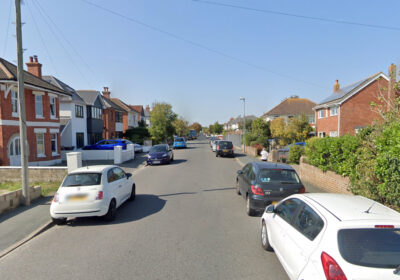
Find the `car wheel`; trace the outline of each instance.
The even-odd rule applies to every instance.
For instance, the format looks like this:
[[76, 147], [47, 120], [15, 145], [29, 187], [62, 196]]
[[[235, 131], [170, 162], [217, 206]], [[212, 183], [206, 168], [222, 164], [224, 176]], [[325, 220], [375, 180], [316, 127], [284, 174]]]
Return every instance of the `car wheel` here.
[[264, 220], [262, 223], [261, 236], [261, 240], [262, 246], [264, 250], [272, 252], [273, 250], [272, 246], [270, 244], [268, 234], [267, 228]]
[[68, 218], [52, 218], [53, 223], [57, 225], [60, 225], [66, 223], [67, 219]]
[[136, 187], [134, 183], [132, 186], [131, 194], [129, 199], [131, 200], [129, 201], [133, 201], [135, 199], [136, 195]]
[[248, 216], [253, 216], [255, 215], [255, 211], [251, 208], [250, 200], [250, 196], [248, 195], [247, 194], [246, 203], [246, 212]]
[[219, 156], [217, 152], [216, 153], [216, 157], [218, 157]]
[[112, 221], [115, 220], [116, 214], [116, 200], [114, 199], [112, 199], [110, 203], [108, 211], [104, 216], [104, 220], [108, 221]]
[[236, 192], [239, 196], [241, 194], [238, 182], [238, 179], [236, 182]]

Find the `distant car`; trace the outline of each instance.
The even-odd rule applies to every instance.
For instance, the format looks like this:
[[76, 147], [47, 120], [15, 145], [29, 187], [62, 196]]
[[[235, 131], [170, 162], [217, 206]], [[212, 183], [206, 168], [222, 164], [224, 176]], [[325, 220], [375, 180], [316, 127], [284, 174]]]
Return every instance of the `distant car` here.
[[114, 220], [116, 213], [116, 209], [129, 199], [134, 201], [136, 193], [136, 186], [131, 173], [125, 173], [120, 167], [112, 165], [98, 165], [79, 168], [67, 174], [53, 198], [50, 209], [50, 214], [54, 223], [59, 224], [63, 223], [69, 218], [95, 216], [102, 216], [107, 220]]
[[252, 216], [265, 210], [266, 206], [270, 204], [275, 204], [282, 199], [290, 195], [298, 193], [304, 193], [305, 189], [296, 172], [290, 165], [273, 163], [271, 162], [250, 162], [244, 166], [241, 170], [237, 171], [236, 186], [236, 192], [246, 200], [246, 211], [249, 216]]
[[172, 162], [174, 158], [174, 155], [172, 149], [166, 144], [162, 144], [158, 145], [152, 146], [148, 154], [147, 164], [149, 165], [160, 164], [168, 164]]
[[219, 141], [216, 147], [216, 157], [221, 156], [227, 156], [234, 157], [234, 149], [233, 145], [231, 141], [230, 141], [223, 140]]
[[274, 251], [290, 279], [356, 279], [375, 280], [379, 279], [392, 280], [400, 280], [400, 213], [369, 199], [360, 196], [326, 193], [308, 193], [301, 195], [293, 195], [285, 199], [276, 205], [269, 205], [261, 219], [261, 243], [264, 250]]
[[142, 145], [135, 143], [134, 144], [134, 149], [135, 153], [141, 153], [143, 152], [143, 148]]
[[187, 148], [186, 142], [184, 138], [182, 137], [176, 137], [174, 140], [173, 147], [174, 149], [183, 148]]
[[96, 143], [97, 144], [89, 145], [84, 147], [83, 150], [113, 150], [115, 146], [122, 146], [122, 149], [126, 149], [128, 144], [134, 144], [130, 141], [125, 139], [112, 139], [108, 140], [102, 140]]
[[218, 143], [220, 140], [214, 140], [212, 143], [212, 151], [215, 152], [216, 152], [217, 147]]
[[210, 139], [210, 146], [212, 149], [213, 141], [218, 140], [219, 140], [219, 138], [214, 136], [213, 135]]

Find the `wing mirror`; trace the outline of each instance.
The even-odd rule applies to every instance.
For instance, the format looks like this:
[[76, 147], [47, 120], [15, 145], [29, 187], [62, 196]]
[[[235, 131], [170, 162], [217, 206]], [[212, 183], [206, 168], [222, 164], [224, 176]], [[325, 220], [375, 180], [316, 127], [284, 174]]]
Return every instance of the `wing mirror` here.
[[243, 171], [242, 170], [238, 170], [237, 173], [238, 175], [242, 175], [243, 173]]
[[126, 173], [127, 178], [130, 179], [128, 178], [132, 177], [132, 173]]
[[275, 206], [271, 204], [271, 205], [268, 206], [265, 211], [267, 213], [275, 213]]

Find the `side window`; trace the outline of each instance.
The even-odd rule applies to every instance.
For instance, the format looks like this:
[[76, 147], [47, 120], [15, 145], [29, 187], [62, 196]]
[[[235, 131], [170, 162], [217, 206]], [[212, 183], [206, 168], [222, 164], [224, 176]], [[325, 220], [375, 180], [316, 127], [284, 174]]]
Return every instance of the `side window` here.
[[122, 169], [118, 168], [114, 168], [114, 172], [118, 178], [117, 180], [122, 179], [126, 177], [125, 173]]
[[324, 225], [324, 223], [320, 216], [312, 209], [307, 205], [305, 204], [304, 208], [301, 210], [299, 214], [294, 221], [294, 222], [293, 226], [301, 233], [305, 236], [312, 241], [319, 234], [322, 229]]
[[252, 166], [253, 165], [249, 164], [245, 166], [243, 170], [244, 175], [247, 177], [249, 177], [249, 174], [252, 168]]
[[276, 210], [276, 214], [284, 220], [290, 224], [291, 223], [296, 212], [301, 204], [301, 201], [297, 199], [293, 198], [294, 199], [288, 199], [286, 200], [282, 203], [277, 206]]
[[114, 182], [116, 180], [114, 172], [114, 168], [113, 168], [109, 170], [108, 169], [107, 175], [107, 179], [108, 183]]
[[253, 169], [254, 168], [250, 168], [249, 174], [248, 178], [252, 181], [255, 180], [255, 176], [256, 178], [255, 173]]

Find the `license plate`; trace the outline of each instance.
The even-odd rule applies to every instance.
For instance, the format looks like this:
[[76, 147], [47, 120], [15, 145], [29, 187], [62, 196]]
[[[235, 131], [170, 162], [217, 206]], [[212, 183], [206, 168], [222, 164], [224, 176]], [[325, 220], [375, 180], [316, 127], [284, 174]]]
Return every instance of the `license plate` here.
[[160, 164], [160, 161], [153, 161], [153, 164]]
[[224, 153], [228, 153], [230, 151], [228, 150], [223, 150]]
[[271, 201], [273, 202], [270, 204], [275, 205], [277, 204], [277, 201]]
[[68, 200], [71, 201], [83, 201], [87, 199], [87, 195], [77, 195], [75, 196], [70, 196]]

